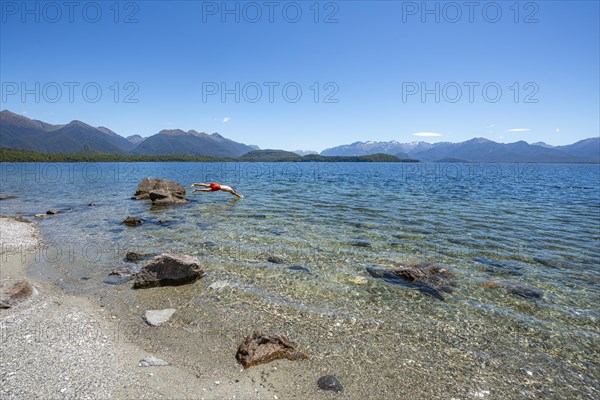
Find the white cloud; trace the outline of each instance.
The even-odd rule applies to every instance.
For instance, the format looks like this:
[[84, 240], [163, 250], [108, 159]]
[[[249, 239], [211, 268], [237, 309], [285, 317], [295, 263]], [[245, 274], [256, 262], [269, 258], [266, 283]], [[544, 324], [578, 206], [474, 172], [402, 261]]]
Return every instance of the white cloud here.
[[504, 139], [504, 136], [499, 136], [499, 139]]
[[231, 117], [224, 117], [223, 119], [223, 123], [226, 123], [230, 121], [231, 119]]
[[556, 133], [559, 133], [560, 131], [560, 129], [558, 128], [556, 128]]
[[525, 132], [530, 131], [533, 129], [525, 128], [514, 128], [506, 130], [508, 132]]
[[411, 134], [415, 136], [426, 137], [437, 137], [442, 136], [444, 135], [440, 133], [430, 132], [420, 132], [416, 133]]

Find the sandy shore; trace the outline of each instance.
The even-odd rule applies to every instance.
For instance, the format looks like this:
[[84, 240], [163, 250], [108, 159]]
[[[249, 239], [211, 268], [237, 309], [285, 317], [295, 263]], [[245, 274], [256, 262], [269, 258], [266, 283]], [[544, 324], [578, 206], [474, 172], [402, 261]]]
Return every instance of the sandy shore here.
[[[105, 307], [92, 299], [71, 295], [49, 282], [33, 279], [26, 274], [26, 267], [40, 241], [37, 227], [34, 223], [0, 217], [2, 258], [0, 268], [0, 280], [27, 278], [37, 290], [37, 295], [13, 308], [0, 310], [0, 399], [74, 398], [86, 399], [115, 398], [119, 399], [192, 398], [219, 399], [278, 398], [272, 389], [253, 383], [251, 374], [246, 374], [234, 365], [227, 366], [225, 371], [217, 365], [211, 366], [212, 373], [201, 376], [175, 365], [147, 367], [139, 367], [140, 360], [154, 354], [138, 346], [124, 331], [118, 318]], [[241, 375], [239, 380], [231, 375], [232, 367]]]

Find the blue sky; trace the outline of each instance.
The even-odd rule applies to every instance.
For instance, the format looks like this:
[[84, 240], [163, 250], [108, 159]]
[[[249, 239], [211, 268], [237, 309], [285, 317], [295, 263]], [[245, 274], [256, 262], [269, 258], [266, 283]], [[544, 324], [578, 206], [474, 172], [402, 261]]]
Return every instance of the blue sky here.
[[179, 129], [221, 133], [228, 138], [266, 148], [319, 150], [356, 141], [462, 141], [478, 136], [501, 142], [542, 141], [557, 145], [599, 135], [600, 10], [598, 1], [579, 1], [497, 2], [475, 2], [471, 9], [463, 2], [349, 1], [327, 2], [226, 2], [186, 2], [80, 2], [72, 9], [63, 3], [1, 1], [0, 64], [2, 87], [1, 108], [53, 123], [63, 123], [76, 119], [110, 128], [124, 136], [135, 134], [149, 136], [163, 129]]

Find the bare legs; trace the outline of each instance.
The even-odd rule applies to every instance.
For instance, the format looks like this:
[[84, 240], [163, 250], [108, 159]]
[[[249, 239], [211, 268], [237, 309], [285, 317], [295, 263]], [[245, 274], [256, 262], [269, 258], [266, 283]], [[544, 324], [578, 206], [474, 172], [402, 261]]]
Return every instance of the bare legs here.
[[[193, 192], [201, 191], [199, 192], [209, 192], [213, 191], [210, 185], [211, 184], [201, 183], [194, 183], [190, 186], [193, 187], [199, 186], [204, 188], [194, 189]], [[220, 185], [220, 190], [227, 192], [239, 198], [243, 198], [243, 196], [236, 192], [235, 189], [225, 185]]]

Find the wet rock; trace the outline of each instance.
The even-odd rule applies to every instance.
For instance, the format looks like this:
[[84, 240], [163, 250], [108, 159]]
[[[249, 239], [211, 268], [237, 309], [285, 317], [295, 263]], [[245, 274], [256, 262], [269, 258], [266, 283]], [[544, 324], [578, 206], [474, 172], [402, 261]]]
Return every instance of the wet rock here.
[[17, 196], [7, 195], [0, 195], [0, 200], [4, 200], [15, 199], [16, 197]]
[[0, 282], [0, 308], [9, 308], [13, 307], [27, 299], [34, 294], [34, 289], [28, 281], [24, 280], [7, 280]]
[[284, 262], [283, 258], [278, 256], [269, 256], [267, 260], [269, 262], [277, 264], [283, 264]]
[[39, 213], [41, 214], [35, 214], [34, 217], [37, 218], [43, 218], [47, 216], [47, 214], [43, 214]]
[[430, 263], [424, 262], [406, 266], [400, 266], [400, 268], [388, 269], [373, 266], [367, 268], [367, 272], [373, 277], [383, 279], [391, 283], [399, 284], [404, 286], [413, 287], [422, 293], [439, 300], [444, 300], [443, 292], [452, 292], [455, 285], [454, 280], [454, 275], [449, 269]]
[[158, 310], [147, 310], [144, 315], [144, 318], [147, 323], [152, 326], [159, 326], [167, 322], [177, 310], [172, 308], [168, 309]]
[[126, 253], [125, 258], [126, 261], [134, 262], [139, 261], [146, 260], [156, 256], [156, 254], [144, 254], [131, 251]]
[[125, 269], [118, 269], [110, 272], [108, 276], [103, 280], [104, 283], [112, 285], [120, 285], [126, 283], [132, 279], [133, 275], [132, 271]]
[[156, 357], [151, 356], [145, 358], [141, 360], [140, 361], [138, 365], [141, 367], [160, 366], [166, 366], [170, 364], [168, 362]]
[[87, 204], [89, 205], [87, 206], [91, 207], [96, 206], [96, 204], [92, 202]]
[[277, 359], [285, 359], [292, 360], [305, 359], [307, 356], [305, 352], [298, 350], [296, 344], [291, 342], [284, 335], [275, 335], [269, 336], [255, 331], [252, 335], [246, 337], [238, 348], [236, 355], [237, 360], [245, 369], [255, 365], [267, 363]]
[[190, 256], [184, 255], [179, 255], [161, 254], [153, 259], [136, 274], [133, 287], [136, 289], [160, 286], [172, 286], [185, 284], [194, 282], [203, 276], [204, 272], [196, 259]]
[[132, 227], [141, 225], [144, 221], [144, 220], [138, 217], [130, 216], [129, 216], [121, 223], [128, 226], [132, 226]]
[[51, 209], [46, 212], [47, 215], [55, 215], [59, 213], [60, 213], [60, 211], [56, 209]]
[[507, 290], [513, 295], [528, 299], [539, 299], [543, 297], [543, 292], [538, 290], [525, 287], [521, 286], [506, 286]]
[[169, 180], [156, 178], [145, 178], [139, 183], [133, 198], [134, 200], [150, 199], [154, 205], [166, 205], [187, 203], [186, 190], [183, 186]]
[[319, 378], [317, 382], [318, 387], [322, 390], [338, 392], [344, 391], [342, 386], [336, 377], [332, 375], [327, 375]]
[[362, 240], [358, 240], [351, 242], [351, 245], [355, 247], [369, 248], [372, 247], [370, 242]]

